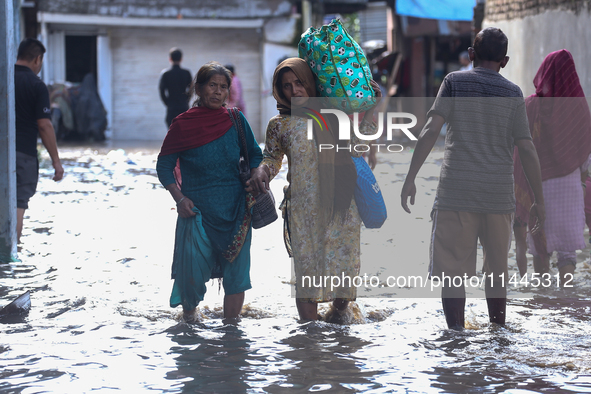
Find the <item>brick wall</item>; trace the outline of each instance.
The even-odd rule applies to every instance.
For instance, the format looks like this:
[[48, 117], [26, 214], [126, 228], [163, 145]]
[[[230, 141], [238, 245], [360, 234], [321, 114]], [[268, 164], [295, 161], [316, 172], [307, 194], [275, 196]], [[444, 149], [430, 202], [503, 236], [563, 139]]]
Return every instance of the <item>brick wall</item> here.
[[490, 21], [511, 20], [540, 14], [548, 10], [562, 10], [571, 11], [578, 15], [581, 12], [591, 12], [591, 0], [486, 0], [486, 5], [485, 18]]

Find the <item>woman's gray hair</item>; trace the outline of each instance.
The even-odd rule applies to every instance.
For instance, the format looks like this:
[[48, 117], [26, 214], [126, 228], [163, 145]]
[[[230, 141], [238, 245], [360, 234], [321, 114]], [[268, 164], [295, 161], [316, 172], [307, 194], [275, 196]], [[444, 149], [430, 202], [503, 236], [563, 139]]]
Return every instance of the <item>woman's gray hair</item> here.
[[230, 71], [221, 64], [215, 61], [210, 61], [202, 66], [197, 73], [194, 78], [191, 85], [190, 91], [196, 98], [193, 102], [192, 107], [201, 106], [200, 98], [198, 94], [198, 90], [204, 87], [214, 75], [221, 75], [225, 77], [227, 81], [228, 85], [228, 89], [230, 89], [232, 80], [232, 75]]

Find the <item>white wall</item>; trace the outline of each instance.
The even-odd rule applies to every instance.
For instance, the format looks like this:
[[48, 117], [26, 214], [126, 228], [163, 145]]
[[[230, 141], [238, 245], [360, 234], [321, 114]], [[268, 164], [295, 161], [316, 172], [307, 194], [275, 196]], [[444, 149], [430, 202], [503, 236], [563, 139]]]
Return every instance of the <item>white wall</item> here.
[[298, 33], [297, 28], [298, 17], [293, 17], [275, 18], [271, 19], [266, 22], [264, 28], [264, 37], [265, 41], [262, 47], [262, 65], [263, 69], [260, 88], [261, 92], [261, 113], [263, 130], [261, 135], [256, 137], [261, 144], [265, 141], [266, 127], [270, 118], [278, 114], [276, 101], [273, 97], [272, 90], [272, 80], [274, 72], [281, 59], [288, 57], [298, 57], [297, 47], [292, 44]]
[[66, 68], [65, 61], [65, 34], [63, 30], [52, 31], [48, 36], [47, 49], [46, 57], [48, 58], [44, 61], [44, 67], [47, 68], [49, 84], [58, 83], [65, 83], [65, 77]]
[[259, 93], [262, 63], [259, 53], [261, 37], [256, 29], [199, 29], [185, 28], [181, 29], [145, 28], [111, 28], [109, 32], [113, 63], [112, 78], [113, 106], [112, 138], [116, 140], [162, 140], [167, 132], [165, 121], [166, 108], [159, 98], [158, 82], [161, 71], [169, 67], [168, 54], [170, 48], [176, 46], [183, 50], [183, 60], [181, 66], [190, 70], [193, 76], [204, 63], [214, 60], [223, 64], [230, 63], [234, 64], [242, 83], [245, 97], [247, 118], [257, 137], [263, 134], [266, 121], [261, 125], [261, 99]]
[[112, 138], [113, 124], [112, 85], [113, 87], [112, 78], [113, 78], [112, 73], [113, 69], [112, 64], [112, 54], [110, 44], [110, 37], [105, 34], [97, 36], [97, 86], [99, 95], [107, 112], [107, 130], [105, 131], [105, 135], [108, 139]]
[[387, 43], [388, 35], [388, 23], [387, 21], [389, 8], [386, 1], [381, 1], [375, 2], [368, 3], [366, 9], [358, 12], [358, 16], [360, 20], [361, 31], [360, 32], [360, 43], [371, 40], [382, 40]]
[[591, 97], [591, 68], [587, 65], [591, 64], [591, 28], [591, 13], [583, 9], [578, 16], [570, 11], [561, 11], [553, 10], [534, 16], [530, 16], [520, 19], [492, 22], [486, 20], [482, 23], [484, 28], [493, 26], [502, 29], [508, 37], [509, 41], [508, 53], [510, 60], [506, 68], [501, 71], [502, 75], [520, 86], [526, 96], [534, 93], [533, 79], [545, 56], [551, 52], [562, 49], [567, 49], [572, 53], [581, 84], [587, 97]]

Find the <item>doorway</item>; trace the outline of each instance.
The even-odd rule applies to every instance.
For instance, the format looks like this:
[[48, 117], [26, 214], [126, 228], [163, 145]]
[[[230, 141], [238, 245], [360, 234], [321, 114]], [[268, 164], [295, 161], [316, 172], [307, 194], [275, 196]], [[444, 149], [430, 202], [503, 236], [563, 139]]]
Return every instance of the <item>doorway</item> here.
[[66, 65], [66, 81], [77, 83], [81, 83], [85, 75], [89, 73], [93, 75], [95, 82], [97, 79], [97, 37], [94, 35], [84, 35], [80, 36], [72, 35], [67, 35], [65, 39]]

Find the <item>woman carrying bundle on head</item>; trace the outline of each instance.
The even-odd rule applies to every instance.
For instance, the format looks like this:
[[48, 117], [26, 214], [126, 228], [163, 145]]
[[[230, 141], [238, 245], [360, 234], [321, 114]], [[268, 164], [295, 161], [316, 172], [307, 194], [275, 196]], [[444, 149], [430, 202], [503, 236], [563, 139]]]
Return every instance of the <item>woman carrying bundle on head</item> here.
[[[314, 121], [314, 139], [308, 139], [307, 123], [310, 118], [302, 110], [316, 94], [313, 73], [305, 60], [298, 58], [288, 58], [278, 65], [273, 75], [273, 95], [276, 100], [279, 114], [270, 119], [267, 128], [263, 162], [253, 173], [250, 184], [257, 190], [268, 190], [268, 182], [279, 173], [284, 156], [288, 159], [288, 185], [285, 190], [285, 198], [281, 206], [284, 217], [284, 236], [288, 252], [294, 258], [296, 283], [296, 306], [301, 320], [318, 320], [317, 306], [319, 302], [333, 302], [334, 321], [338, 321], [350, 302], [356, 299], [356, 288], [346, 281], [335, 287], [336, 279], [348, 278], [352, 281], [359, 274], [360, 264], [360, 234], [361, 220], [353, 197], [357, 176], [356, 169], [350, 156], [362, 155], [353, 150], [319, 149], [320, 144], [338, 144], [338, 129], [334, 126], [338, 123], [326, 117], [328, 128], [320, 128]], [[364, 134], [374, 134], [377, 126], [373, 122], [373, 109], [366, 111], [359, 131]], [[326, 277], [335, 278], [319, 288], [313, 284]], [[381, 96], [379, 86], [371, 81], [377, 97]], [[351, 144], [360, 143], [353, 135]]]

